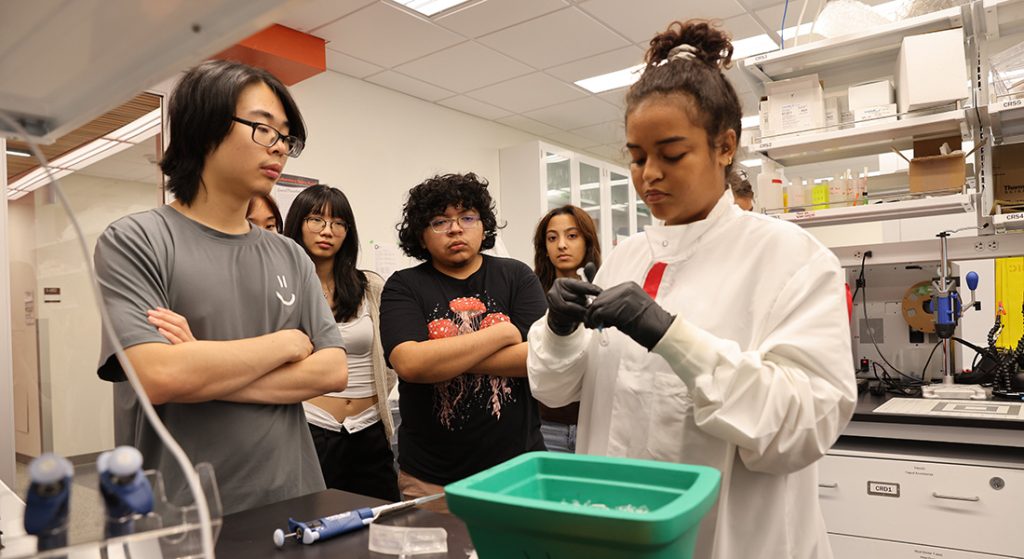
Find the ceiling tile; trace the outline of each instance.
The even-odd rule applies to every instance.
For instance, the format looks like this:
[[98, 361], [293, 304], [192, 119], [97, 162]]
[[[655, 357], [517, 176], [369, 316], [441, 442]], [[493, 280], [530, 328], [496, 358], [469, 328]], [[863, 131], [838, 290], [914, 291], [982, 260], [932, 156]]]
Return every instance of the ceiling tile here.
[[498, 30], [551, 12], [568, 6], [563, 0], [516, 0], [503, 2], [491, 0], [480, 2], [466, 8], [444, 16], [436, 20], [438, 24], [468, 37], [478, 37]]
[[734, 41], [743, 39], [759, 35], [766, 33], [766, 30], [753, 18], [747, 14], [727, 19], [722, 23], [722, 28], [728, 32]]
[[554, 104], [585, 97], [585, 92], [549, 76], [539, 73], [533, 73], [471, 92], [469, 96], [516, 113], [523, 113]]
[[581, 149], [586, 149], [597, 145], [601, 143], [578, 135], [571, 132], [560, 131], [547, 135], [548, 138], [555, 142], [572, 148]]
[[640, 8], [633, 2], [625, 2], [621, 0], [588, 0], [579, 4], [579, 8], [623, 34], [632, 42], [646, 43], [657, 34], [665, 30], [671, 21], [697, 18], [706, 19], [724, 19], [744, 13], [744, 9], [734, 0], [726, 0], [718, 2], [681, 2], [677, 0], [645, 0]]
[[[288, 4], [286, 9], [277, 17], [277, 23], [293, 29], [305, 32], [310, 32], [370, 4], [376, 0], [306, 0], [302, 2], [292, 2]], [[319, 36], [316, 32], [311, 34]]]
[[567, 8], [530, 21], [481, 37], [480, 41], [512, 57], [538, 68], [547, 68], [626, 46], [628, 42], [576, 8]]
[[459, 111], [490, 120], [495, 120], [512, 114], [502, 109], [465, 96], [460, 95], [439, 101], [439, 104]]
[[526, 113], [524, 116], [543, 122], [564, 130], [570, 130], [584, 127], [614, 119], [620, 117], [620, 112], [616, 107], [597, 97], [590, 96], [584, 98], [547, 107]]
[[399, 66], [395, 70], [418, 79], [458, 92], [465, 92], [532, 72], [532, 68], [477, 43], [466, 42]]
[[498, 119], [497, 122], [539, 136], [546, 136], [558, 132], [558, 129], [544, 123], [539, 122], [521, 115], [514, 115]]
[[379, 3], [367, 7], [316, 30], [318, 36], [329, 41], [329, 48], [377, 65], [390, 68], [463, 41], [461, 37], [436, 25], [389, 4]]
[[[781, 12], [781, 8], [785, 3], [785, 1], [775, 0], [745, 0], [744, 3], [748, 11], [755, 11], [774, 6], [779, 6]], [[793, 1], [792, 5], [800, 5]], [[799, 12], [798, 8], [797, 12]]]
[[419, 98], [430, 101], [437, 101], [452, 96], [452, 92], [398, 73], [393, 71], [386, 71], [366, 78], [366, 81]]
[[624, 69], [642, 63], [644, 51], [635, 45], [626, 47], [547, 69], [546, 73], [571, 82]]
[[621, 147], [625, 145], [625, 139], [624, 124], [622, 120], [617, 120], [586, 127], [572, 130], [572, 132], [578, 135], [595, 141], [602, 144], [612, 144]]
[[370, 75], [380, 72], [383, 68], [355, 58], [328, 48], [326, 51], [326, 64], [328, 69], [351, 76], [358, 78], [364, 78]]
[[610, 103], [618, 108], [621, 116], [625, 109], [625, 98], [628, 88], [622, 88], [605, 92], [597, 95], [599, 97]]

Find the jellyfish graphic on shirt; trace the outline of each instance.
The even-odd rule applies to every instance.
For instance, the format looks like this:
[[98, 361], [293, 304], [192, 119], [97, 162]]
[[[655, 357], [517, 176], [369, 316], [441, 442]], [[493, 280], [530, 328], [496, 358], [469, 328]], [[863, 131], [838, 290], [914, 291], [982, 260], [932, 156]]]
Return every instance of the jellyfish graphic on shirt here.
[[[459, 430], [461, 423], [478, 406], [484, 407], [496, 420], [500, 420], [503, 405], [514, 401], [512, 386], [513, 379], [497, 376], [474, 374], [462, 374], [454, 378], [434, 385], [434, 406], [441, 424], [450, 430]], [[487, 307], [481, 299], [476, 297], [462, 297], [451, 300], [443, 316], [428, 323], [428, 339], [442, 339], [475, 332], [502, 322], [510, 322], [509, 316], [500, 312], [488, 312]]]

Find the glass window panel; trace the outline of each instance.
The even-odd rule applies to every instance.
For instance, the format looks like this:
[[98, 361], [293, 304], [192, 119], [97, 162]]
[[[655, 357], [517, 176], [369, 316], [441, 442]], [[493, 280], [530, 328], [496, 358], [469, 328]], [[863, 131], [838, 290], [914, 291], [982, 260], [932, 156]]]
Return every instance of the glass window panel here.
[[593, 218], [597, 231], [601, 231], [600, 217], [601, 213], [600, 180], [600, 169], [596, 166], [581, 162], [579, 163], [580, 197], [581, 207]]
[[636, 203], [637, 221], [637, 225], [638, 231], [643, 231], [645, 226], [653, 224], [650, 210], [643, 201], [638, 198]]
[[611, 210], [612, 220], [612, 245], [615, 246], [619, 241], [628, 237], [633, 232], [628, 228], [630, 227], [629, 210], [629, 184], [628, 177], [619, 173], [611, 172], [610, 177]]
[[571, 193], [570, 160], [566, 157], [556, 153], [545, 152], [544, 156], [547, 178], [547, 191], [548, 209], [554, 209], [571, 203]]

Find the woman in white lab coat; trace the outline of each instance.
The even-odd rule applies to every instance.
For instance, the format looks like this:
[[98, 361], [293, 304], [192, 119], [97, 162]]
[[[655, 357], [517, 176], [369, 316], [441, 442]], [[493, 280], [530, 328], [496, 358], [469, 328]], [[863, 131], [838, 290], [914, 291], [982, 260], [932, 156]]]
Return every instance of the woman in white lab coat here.
[[581, 401], [577, 452], [709, 465], [723, 474], [719, 502], [700, 525], [696, 557], [722, 559], [751, 558], [827, 558], [832, 557], [819, 507], [816, 462], [831, 447], [851, 417], [856, 399], [843, 275], [836, 257], [806, 232], [789, 223], [737, 208], [726, 183], [741, 131], [741, 110], [735, 91], [724, 76], [733, 48], [726, 35], [704, 21], [676, 22], [652, 40], [643, 75], [626, 96], [626, 138], [635, 190], [664, 226], [651, 226], [616, 247], [592, 283], [560, 278], [548, 293], [549, 311], [529, 332], [528, 373], [534, 397], [550, 407]]

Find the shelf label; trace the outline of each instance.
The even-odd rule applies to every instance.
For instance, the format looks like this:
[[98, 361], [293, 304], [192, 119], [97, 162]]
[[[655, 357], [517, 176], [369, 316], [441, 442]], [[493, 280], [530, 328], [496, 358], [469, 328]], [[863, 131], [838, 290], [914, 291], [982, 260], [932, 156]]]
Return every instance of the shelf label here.
[[817, 214], [813, 211], [799, 211], [801, 212], [796, 212], [792, 214], [795, 220], [802, 220], [812, 218]]
[[1007, 109], [1017, 107], [1024, 105], [1024, 100], [1020, 99], [1011, 99], [1002, 101], [1000, 105], [1001, 109]]
[[769, 54], [765, 53], [754, 57], [753, 61], [756, 63], [761, 62], [767, 59]]
[[893, 483], [869, 481], [867, 483], [867, 493], [870, 495], [882, 496], [900, 498], [900, 485], [897, 483]]
[[1006, 222], [1015, 221], [1019, 221], [1024, 220], [1024, 212], [1015, 212], [1017, 213], [1003, 214], [1003, 218]]
[[758, 144], [757, 150], [768, 150], [772, 148], [772, 142], [768, 141], [770, 142], [762, 142]]

